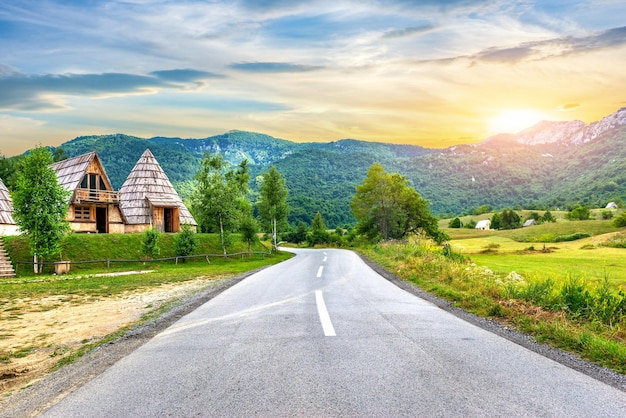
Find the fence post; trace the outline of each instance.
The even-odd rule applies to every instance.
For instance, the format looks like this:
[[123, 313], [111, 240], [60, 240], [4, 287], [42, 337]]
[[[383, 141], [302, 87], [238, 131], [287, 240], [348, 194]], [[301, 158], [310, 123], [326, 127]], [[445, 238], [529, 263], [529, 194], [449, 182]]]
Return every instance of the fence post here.
[[110, 270], [110, 259], [107, 259], [107, 270]]

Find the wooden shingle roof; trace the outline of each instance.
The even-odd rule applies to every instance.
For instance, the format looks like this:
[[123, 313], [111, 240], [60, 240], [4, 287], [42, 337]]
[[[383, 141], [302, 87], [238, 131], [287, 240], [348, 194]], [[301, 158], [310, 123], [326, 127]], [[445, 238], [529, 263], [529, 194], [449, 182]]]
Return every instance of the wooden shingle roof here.
[[11, 198], [9, 192], [7, 188], [0, 178], [0, 224], [9, 225], [16, 225], [12, 216], [13, 212], [13, 207]]
[[174, 207], [179, 208], [180, 224], [197, 225], [195, 220], [177, 193], [163, 170], [149, 149], [145, 150], [119, 191], [120, 197], [120, 208], [125, 219], [128, 224], [152, 224], [152, 213], [151, 206], [158, 207]]
[[110, 180], [96, 152], [91, 152], [79, 156], [68, 159], [52, 164], [51, 167], [55, 171], [60, 185], [72, 193], [80, 186], [81, 182], [92, 162], [95, 160], [101, 169], [101, 173], [108, 187], [112, 189]]

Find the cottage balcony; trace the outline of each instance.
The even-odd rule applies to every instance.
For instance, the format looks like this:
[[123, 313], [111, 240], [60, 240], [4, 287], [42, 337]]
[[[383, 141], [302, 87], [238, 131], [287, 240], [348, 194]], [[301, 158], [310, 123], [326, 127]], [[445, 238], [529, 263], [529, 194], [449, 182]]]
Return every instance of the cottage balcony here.
[[117, 191], [102, 190], [78, 188], [75, 193], [74, 203], [119, 203], [119, 195]]

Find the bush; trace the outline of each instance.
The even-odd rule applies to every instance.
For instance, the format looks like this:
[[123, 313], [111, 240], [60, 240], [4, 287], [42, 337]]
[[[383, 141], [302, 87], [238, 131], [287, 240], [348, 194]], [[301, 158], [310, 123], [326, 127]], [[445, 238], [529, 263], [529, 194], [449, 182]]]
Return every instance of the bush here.
[[605, 220], [612, 219], [614, 216], [613, 212], [609, 210], [605, 210], [601, 212], [601, 216], [603, 220]]
[[142, 253], [147, 257], [153, 258], [153, 259], [158, 257], [160, 253], [160, 249], [158, 244], [160, 236], [159, 231], [154, 228], [150, 228], [144, 232], [142, 240]]
[[586, 206], [580, 205], [575, 208], [570, 212], [565, 215], [566, 219], [571, 220], [586, 220], [590, 219], [590, 209]]
[[474, 229], [476, 227], [477, 223], [475, 220], [471, 220], [467, 222], [463, 225], [463, 228], [470, 229]]
[[621, 214], [621, 215], [614, 219], [613, 224], [617, 227], [626, 227], [626, 211]]
[[566, 235], [557, 236], [554, 240], [554, 242], [564, 242], [573, 241], [581, 239], [590, 237], [590, 234], [582, 232], [577, 232], [572, 234]]
[[450, 228], [460, 228], [463, 226], [461, 220], [457, 217], [449, 221], [448, 226]]
[[[189, 225], [183, 225], [181, 231], [175, 235], [175, 252], [177, 256], [183, 256], [181, 257], [192, 255], [195, 250], [197, 246], [197, 243], [195, 234]], [[185, 260], [183, 258], [183, 263]]]

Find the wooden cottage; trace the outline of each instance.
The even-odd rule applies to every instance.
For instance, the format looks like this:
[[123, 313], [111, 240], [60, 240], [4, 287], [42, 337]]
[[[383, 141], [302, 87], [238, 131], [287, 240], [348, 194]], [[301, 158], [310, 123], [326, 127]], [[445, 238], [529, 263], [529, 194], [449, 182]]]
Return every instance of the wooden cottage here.
[[1, 179], [0, 180], [0, 236], [17, 235], [19, 234], [19, 230], [13, 218], [13, 207], [12, 202], [9, 191]]
[[101, 233], [125, 233], [124, 221], [119, 206], [118, 193], [113, 188], [99, 157], [94, 151], [80, 156], [58, 162], [51, 166], [55, 171], [60, 185], [71, 193], [69, 210], [67, 218], [72, 229], [76, 232]]
[[126, 222], [125, 232], [142, 232], [154, 226], [159, 232], [177, 232], [181, 229], [181, 225], [190, 225], [195, 228], [197, 223], [175, 190], [168, 178], [151, 152], [148, 148], [140, 158], [119, 191], [120, 197], [120, 208]]

